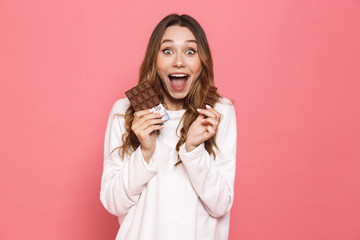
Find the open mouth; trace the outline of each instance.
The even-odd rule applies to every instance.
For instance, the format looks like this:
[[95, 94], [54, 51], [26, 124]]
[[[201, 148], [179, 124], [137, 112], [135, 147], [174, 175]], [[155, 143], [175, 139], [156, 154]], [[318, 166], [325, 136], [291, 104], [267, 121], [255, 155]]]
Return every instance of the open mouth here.
[[178, 91], [184, 89], [186, 85], [187, 79], [188, 81], [189, 75], [187, 74], [171, 74], [167, 77], [169, 77], [170, 83], [173, 89]]

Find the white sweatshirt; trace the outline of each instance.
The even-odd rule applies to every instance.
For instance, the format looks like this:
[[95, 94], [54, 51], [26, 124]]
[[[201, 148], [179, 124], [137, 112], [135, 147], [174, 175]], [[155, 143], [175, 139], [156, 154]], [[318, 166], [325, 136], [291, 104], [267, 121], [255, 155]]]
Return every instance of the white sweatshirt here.
[[183, 163], [177, 166], [173, 166], [177, 161], [177, 154], [175, 147], [179, 139], [175, 132], [185, 110], [169, 111], [170, 120], [164, 123], [164, 127], [156, 139], [156, 148], [148, 164], [143, 159], [140, 145], [131, 155], [120, 158], [117, 150], [111, 153], [113, 149], [122, 145], [121, 137], [125, 130], [124, 117], [116, 114], [124, 114], [130, 104], [126, 97], [117, 101], [113, 106], [109, 117], [105, 140], [104, 165], [101, 186], [100, 199], [105, 208], [111, 213], [118, 216], [120, 227], [116, 240], [224, 240], [228, 239], [230, 211], [233, 201], [236, 158], [236, 121], [234, 108], [230, 101], [224, 98], [213, 107], [224, 116], [219, 124], [216, 141], [220, 151], [216, 151], [216, 159], [209, 155], [202, 144], [192, 151], [187, 153], [184, 145], [180, 148], [179, 155]]

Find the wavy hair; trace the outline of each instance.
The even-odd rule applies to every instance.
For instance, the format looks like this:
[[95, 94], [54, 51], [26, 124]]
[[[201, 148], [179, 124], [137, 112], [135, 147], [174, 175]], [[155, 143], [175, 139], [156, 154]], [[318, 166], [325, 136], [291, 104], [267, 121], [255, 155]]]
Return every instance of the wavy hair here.
[[[213, 63], [209, 46], [204, 30], [195, 19], [187, 15], [170, 14], [160, 21], [152, 33], [148, 43], [144, 59], [141, 65], [139, 73], [139, 82], [148, 81], [158, 95], [159, 99], [163, 103], [164, 97], [166, 91], [157, 72], [156, 62], [160, 49], [161, 41], [165, 31], [170, 26], [179, 26], [188, 28], [195, 37], [198, 49], [198, 53], [202, 64], [202, 70], [186, 97], [185, 96], [183, 106], [186, 110], [180, 122], [183, 121], [183, 125], [180, 131], [179, 140], [176, 145], [176, 151], [179, 151], [180, 147], [185, 143], [190, 125], [194, 122], [198, 115], [197, 108], [199, 108], [209, 86], [214, 86], [214, 82]], [[126, 132], [122, 135], [123, 145], [117, 148], [121, 157], [134, 151], [140, 144], [140, 143], [131, 127], [134, 117], [133, 118], [134, 110], [130, 106], [125, 113], [125, 124]], [[217, 148], [216, 135], [204, 142], [205, 148], [210, 155], [215, 153], [213, 147]], [[219, 101], [220, 96], [217, 92], [217, 97], [213, 104]], [[179, 157], [176, 165], [182, 162]]]

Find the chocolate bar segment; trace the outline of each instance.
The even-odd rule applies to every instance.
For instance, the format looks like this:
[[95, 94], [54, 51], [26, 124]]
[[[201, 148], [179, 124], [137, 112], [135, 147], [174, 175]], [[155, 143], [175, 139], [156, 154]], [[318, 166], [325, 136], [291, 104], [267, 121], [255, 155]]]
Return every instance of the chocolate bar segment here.
[[148, 81], [143, 81], [145, 82], [142, 82], [136, 86], [125, 92], [125, 94], [129, 100], [132, 107], [135, 111], [139, 111], [152, 108], [152, 107], [157, 106], [160, 102], [153, 89], [150, 85]]
[[217, 87], [213, 86], [209, 86], [209, 87], [205, 95], [205, 96], [201, 105], [201, 109], [205, 109], [207, 107], [204, 105], [209, 105], [213, 107], [213, 105], [216, 99], [216, 95]]

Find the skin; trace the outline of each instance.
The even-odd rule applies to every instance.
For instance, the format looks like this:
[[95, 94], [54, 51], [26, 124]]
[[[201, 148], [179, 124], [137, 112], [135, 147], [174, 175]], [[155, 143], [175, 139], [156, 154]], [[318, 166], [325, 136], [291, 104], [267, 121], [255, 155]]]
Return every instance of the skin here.
[[[187, 27], [171, 26], [166, 29], [161, 42], [162, 42], [157, 59], [157, 71], [159, 76], [166, 91], [164, 98], [164, 102], [167, 106], [167, 110], [178, 110], [183, 109], [183, 102], [188, 93], [202, 71], [202, 66], [200, 58], [197, 51], [197, 46], [195, 38], [191, 31]], [[160, 123], [164, 123], [163, 116], [158, 113], [154, 113], [150, 109], [141, 111], [135, 113], [134, 119], [132, 125], [132, 129], [141, 143], [141, 150], [145, 161], [148, 163], [156, 147], [156, 135], [155, 131], [163, 128], [163, 125], [157, 125]], [[195, 149], [200, 144], [214, 136], [217, 131], [221, 116], [216, 110], [209, 106], [204, 109], [198, 109], [199, 115], [189, 128], [185, 145], [186, 150], [189, 152]], [[171, 87], [170, 80], [168, 76], [173, 73], [183, 73], [188, 75], [186, 86], [180, 90], [175, 89]]]
[[[161, 41], [160, 49], [157, 58], [157, 72], [167, 93], [164, 97], [164, 102], [169, 110], [178, 110], [183, 108], [183, 100], [186, 96], [202, 71], [202, 64], [197, 51], [197, 46], [195, 37], [189, 29], [185, 27], [175, 26], [169, 26], [166, 30]], [[183, 73], [188, 75], [187, 83], [185, 88], [179, 91], [175, 90], [171, 87], [169, 75], [173, 73]]]

